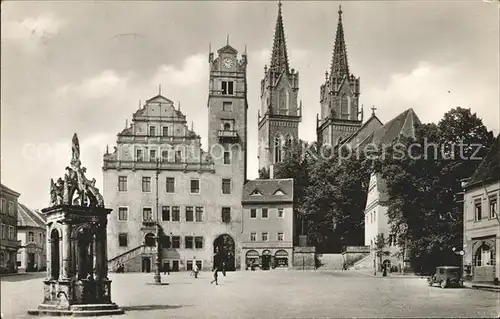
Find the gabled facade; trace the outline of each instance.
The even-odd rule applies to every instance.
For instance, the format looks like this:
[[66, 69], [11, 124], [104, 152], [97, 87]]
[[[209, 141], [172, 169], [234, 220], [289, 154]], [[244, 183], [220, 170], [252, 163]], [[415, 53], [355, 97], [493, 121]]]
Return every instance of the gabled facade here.
[[[241, 205], [242, 191], [246, 176], [246, 153], [247, 141], [246, 54], [238, 58], [236, 50], [227, 44], [217, 52], [217, 57], [209, 53], [210, 72], [208, 102], [209, 113], [208, 122], [208, 151], [202, 150], [200, 136], [194, 132], [193, 127], [189, 128], [186, 117], [172, 101], [160, 94], [150, 99], [134, 113], [131, 124], [118, 134], [117, 145], [113, 153], [104, 154], [104, 196], [107, 207], [114, 209], [108, 218], [108, 255], [111, 269], [115, 269], [118, 264], [123, 264], [126, 271], [153, 271], [156, 246], [154, 238], [157, 223], [168, 240], [161, 249], [162, 267], [173, 271], [190, 270], [195, 261], [200, 269], [212, 269], [214, 249], [224, 247], [227, 257], [227, 270], [239, 267], [241, 223]], [[158, 190], [158, 202], [156, 202], [156, 190]]]
[[0, 216], [0, 273], [10, 273], [17, 272], [17, 253], [20, 244], [17, 239], [17, 209], [19, 193], [0, 183], [0, 201], [1, 205]]
[[298, 139], [298, 131], [301, 120], [301, 107], [298, 103], [299, 77], [299, 73], [289, 66], [281, 7], [280, 1], [276, 25], [272, 53], [269, 67], [264, 66], [264, 77], [261, 81], [261, 106], [258, 116], [258, 149], [259, 169], [265, 168], [269, 170], [269, 166], [282, 161], [283, 157], [283, 148], [287, 141]]
[[330, 71], [325, 73], [325, 82], [320, 88], [320, 98], [321, 112], [317, 117], [317, 140], [319, 144], [324, 144], [332, 146], [336, 146], [349, 136], [358, 131], [362, 124], [363, 118], [362, 110], [360, 111], [359, 99], [360, 91], [360, 79], [354, 76], [349, 69], [347, 53], [342, 20], [342, 11], [339, 6], [339, 13], [338, 23]]
[[463, 219], [464, 223], [464, 270], [466, 276], [476, 282], [493, 282], [500, 277], [500, 220], [498, 206], [500, 198], [500, 134], [496, 139], [492, 147], [477, 169], [468, 181], [463, 184], [464, 192], [464, 215]]
[[18, 203], [17, 238], [20, 242], [20, 248], [17, 255], [17, 263], [19, 271], [24, 271], [28, 272], [33, 271], [39, 271], [46, 268], [46, 224], [44, 215], [32, 210], [20, 203]]
[[247, 181], [243, 189], [242, 205], [243, 209], [241, 247], [241, 269], [261, 269], [266, 270], [278, 268], [291, 268], [293, 264], [294, 217], [293, 206], [293, 179], [264, 179]]

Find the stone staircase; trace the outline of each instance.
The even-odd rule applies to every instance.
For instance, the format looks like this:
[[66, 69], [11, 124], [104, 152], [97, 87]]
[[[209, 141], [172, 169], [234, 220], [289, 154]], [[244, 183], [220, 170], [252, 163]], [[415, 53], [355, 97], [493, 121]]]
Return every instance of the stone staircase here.
[[355, 262], [351, 265], [349, 265], [348, 269], [351, 270], [363, 270], [368, 269], [372, 270], [373, 268], [373, 256], [370, 254], [367, 255]]
[[124, 264], [128, 261], [131, 260], [144, 253], [146, 248], [146, 245], [142, 244], [126, 252], [108, 260], [108, 269], [111, 271], [115, 271], [117, 265], [120, 264]]

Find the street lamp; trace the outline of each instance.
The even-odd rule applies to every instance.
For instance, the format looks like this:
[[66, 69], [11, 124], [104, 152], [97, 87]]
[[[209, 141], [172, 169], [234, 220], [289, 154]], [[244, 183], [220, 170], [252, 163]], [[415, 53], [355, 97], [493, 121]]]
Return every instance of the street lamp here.
[[156, 161], [156, 238], [157, 244], [155, 256], [155, 266], [154, 283], [160, 285], [161, 285], [161, 278], [160, 267], [161, 263], [160, 259], [161, 247], [161, 243], [159, 233], [159, 187], [158, 182], [160, 169], [160, 165], [159, 158], [157, 158]]

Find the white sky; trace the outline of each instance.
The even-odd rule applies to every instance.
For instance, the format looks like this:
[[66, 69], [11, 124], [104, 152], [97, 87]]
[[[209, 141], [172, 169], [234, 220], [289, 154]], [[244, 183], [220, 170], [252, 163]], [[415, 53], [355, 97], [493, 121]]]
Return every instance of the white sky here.
[[[2, 58], [1, 77], [1, 183], [21, 193], [20, 201], [32, 208], [44, 208], [49, 203], [49, 178], [62, 176], [71, 156], [70, 145], [74, 131], [80, 138], [83, 165], [88, 168], [87, 176], [96, 178], [102, 191], [102, 155], [107, 144], [115, 145], [116, 135], [138, 107], [138, 103], [156, 95], [160, 83], [163, 95], [174, 101], [181, 101], [181, 109], [200, 135], [205, 146], [207, 133], [208, 43], [212, 42], [212, 52], [222, 47], [230, 33], [230, 44], [241, 52], [248, 45], [249, 121], [249, 178], [257, 177], [257, 114], [263, 66], [269, 62], [277, 10], [275, 2], [80, 2], [2, 2], [1, 51]], [[361, 103], [365, 105], [365, 115], [369, 115], [371, 106], [376, 105], [378, 116], [384, 123], [411, 106], [423, 122], [437, 122], [447, 110], [457, 106], [470, 107], [496, 135], [499, 131], [499, 54], [498, 5], [493, 2], [428, 2], [284, 2], [282, 9], [290, 63], [300, 74], [299, 98], [303, 101], [303, 118], [300, 128], [300, 138], [315, 141], [316, 115], [319, 111], [319, 89], [330, 63], [337, 22], [338, 5], [342, 3], [344, 27], [350, 71], [361, 78]]]

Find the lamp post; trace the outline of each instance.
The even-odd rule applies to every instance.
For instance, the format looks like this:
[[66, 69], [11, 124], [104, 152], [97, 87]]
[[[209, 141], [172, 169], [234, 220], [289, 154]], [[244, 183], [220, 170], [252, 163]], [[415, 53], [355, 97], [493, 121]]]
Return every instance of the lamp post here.
[[158, 182], [160, 169], [160, 165], [159, 158], [157, 158], [156, 161], [156, 239], [157, 243], [155, 257], [155, 266], [154, 283], [156, 284], [160, 284], [161, 286], [161, 278], [160, 267], [161, 263], [160, 261], [161, 247], [161, 243], [159, 233], [159, 187]]

